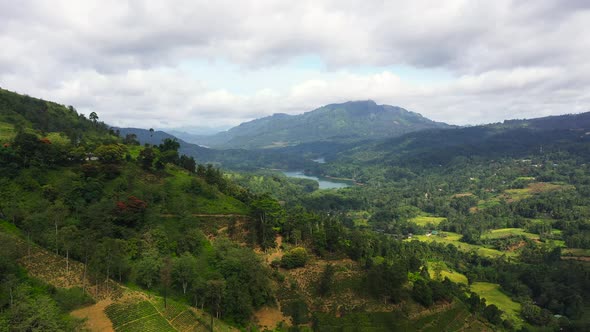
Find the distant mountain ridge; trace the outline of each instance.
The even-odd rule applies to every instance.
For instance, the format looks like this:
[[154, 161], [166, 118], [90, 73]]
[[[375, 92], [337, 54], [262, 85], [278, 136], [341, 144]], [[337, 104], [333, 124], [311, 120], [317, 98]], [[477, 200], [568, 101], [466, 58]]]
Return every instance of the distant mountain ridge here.
[[[341, 150], [332, 156], [329, 163], [317, 166], [315, 171], [319, 174], [341, 177], [354, 177], [351, 169], [359, 169], [368, 172], [379, 170], [402, 168], [415, 170], [432, 167], [445, 167], [452, 165], [453, 161], [461, 158], [487, 160], [491, 161], [506, 158], [530, 158], [534, 156], [541, 158], [545, 155], [567, 153], [576, 156], [580, 163], [590, 162], [590, 112], [576, 114], [570, 114], [530, 119], [508, 120], [498, 123], [469, 127], [464, 127], [451, 130], [427, 130], [407, 134], [399, 137], [369, 141]], [[362, 174], [354, 178], [363, 182]]]
[[425, 129], [444, 128], [452, 128], [453, 126], [443, 123], [430, 120], [417, 113], [406, 110], [402, 108], [388, 105], [379, 105], [370, 99], [366, 101], [351, 101], [339, 104], [330, 104], [299, 115], [291, 115], [280, 113], [243, 123], [227, 131], [210, 136], [195, 137], [192, 142], [215, 148], [238, 148], [253, 149], [292, 146], [303, 143], [321, 141], [344, 142], [353, 142], [362, 140], [395, 137], [408, 133]]

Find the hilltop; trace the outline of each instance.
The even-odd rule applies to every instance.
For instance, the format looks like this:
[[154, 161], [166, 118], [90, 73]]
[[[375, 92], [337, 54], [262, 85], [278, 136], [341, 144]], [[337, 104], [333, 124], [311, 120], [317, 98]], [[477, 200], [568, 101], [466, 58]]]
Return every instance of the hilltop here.
[[244, 148], [249, 149], [291, 146], [308, 142], [325, 141], [345, 143], [363, 140], [397, 136], [410, 132], [433, 128], [453, 128], [447, 124], [430, 120], [417, 113], [411, 112], [402, 108], [388, 105], [379, 105], [370, 99], [366, 101], [354, 101], [338, 104], [330, 104], [299, 115], [277, 114], [244, 123], [227, 131], [211, 136], [204, 136], [199, 139], [194, 138], [196, 143], [218, 148]]

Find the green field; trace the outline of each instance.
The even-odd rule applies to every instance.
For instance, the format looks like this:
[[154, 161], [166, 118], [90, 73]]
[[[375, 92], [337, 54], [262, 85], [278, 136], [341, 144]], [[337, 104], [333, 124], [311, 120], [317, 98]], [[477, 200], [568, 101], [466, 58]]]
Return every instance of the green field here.
[[442, 232], [438, 235], [434, 235], [430, 236], [424, 235], [417, 235], [413, 237], [409, 240], [418, 240], [424, 242], [438, 242], [446, 244], [452, 244], [456, 246], [459, 250], [467, 252], [474, 251], [480, 256], [489, 257], [499, 257], [503, 255], [511, 256], [515, 256], [517, 254], [510, 252], [504, 252], [494, 249], [484, 247], [484, 246], [465, 243], [460, 241], [462, 235], [457, 233], [447, 232]]
[[504, 318], [511, 320], [515, 323], [515, 327], [519, 329], [523, 322], [519, 315], [521, 308], [521, 304], [514, 301], [500, 290], [500, 285], [492, 283], [482, 282], [476, 282], [471, 285], [471, 291], [475, 292], [481, 297], [486, 299], [486, 305], [495, 304], [500, 310], [504, 311]]
[[482, 235], [482, 239], [496, 239], [507, 238], [513, 236], [523, 236], [530, 239], [537, 240], [540, 238], [538, 234], [535, 234], [527, 232], [521, 228], [500, 228], [502, 229], [497, 229], [487, 232]]
[[441, 222], [446, 220], [447, 219], [443, 217], [425, 216], [418, 216], [408, 220], [411, 222], [423, 227], [427, 226], [431, 224], [435, 226], [436, 226]]
[[442, 281], [446, 278], [456, 283], [468, 284], [468, 280], [466, 276], [460, 273], [455, 271], [447, 266], [444, 262], [427, 262], [428, 271], [431, 278], [436, 280], [436, 274], [440, 268], [440, 275]]

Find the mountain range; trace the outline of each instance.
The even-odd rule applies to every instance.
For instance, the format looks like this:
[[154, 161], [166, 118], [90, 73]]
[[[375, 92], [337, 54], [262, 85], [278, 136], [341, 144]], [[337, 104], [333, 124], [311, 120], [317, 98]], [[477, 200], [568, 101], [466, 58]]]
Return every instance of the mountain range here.
[[345, 143], [371, 139], [395, 137], [411, 132], [427, 129], [454, 127], [447, 124], [430, 120], [417, 113], [406, 110], [402, 108], [388, 105], [379, 105], [370, 99], [366, 101], [351, 101], [344, 103], [327, 105], [299, 115], [277, 114], [243, 123], [226, 131], [210, 136], [191, 136], [183, 137], [192, 142], [214, 148], [236, 148], [255, 149], [291, 146], [303, 143], [323, 141]]

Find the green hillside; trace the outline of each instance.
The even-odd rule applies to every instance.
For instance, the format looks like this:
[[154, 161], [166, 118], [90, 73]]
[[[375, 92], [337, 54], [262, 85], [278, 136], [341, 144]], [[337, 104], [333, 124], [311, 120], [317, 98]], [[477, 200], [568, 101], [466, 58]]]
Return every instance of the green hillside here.
[[[2, 90], [0, 174], [0, 330], [69, 330], [111, 328], [122, 331], [173, 330], [212, 330], [386, 330], [512, 331], [522, 327], [530, 330], [559, 329], [583, 330], [587, 325], [590, 230], [589, 171], [587, 138], [580, 131], [518, 125], [421, 131], [396, 138], [349, 144], [348, 152], [308, 170], [358, 180], [352, 187], [321, 191], [313, 180], [291, 179], [270, 169], [228, 173], [183, 154], [181, 143], [167, 137], [141, 146], [133, 135], [118, 136], [93, 114], [86, 118], [74, 109]], [[259, 161], [260, 154], [233, 154], [234, 160]], [[301, 151], [285, 149], [281, 151], [296, 159]]]
[[202, 137], [198, 143], [213, 147], [230, 148], [271, 148], [297, 145], [301, 143], [322, 141], [345, 142], [354, 142], [362, 140], [397, 136], [410, 132], [432, 128], [450, 128], [451, 126], [433, 121], [423, 117], [419, 114], [397, 107], [386, 105], [378, 105], [370, 100], [327, 105], [312, 111], [297, 115], [278, 114], [244, 123], [227, 131], [208, 137]]

